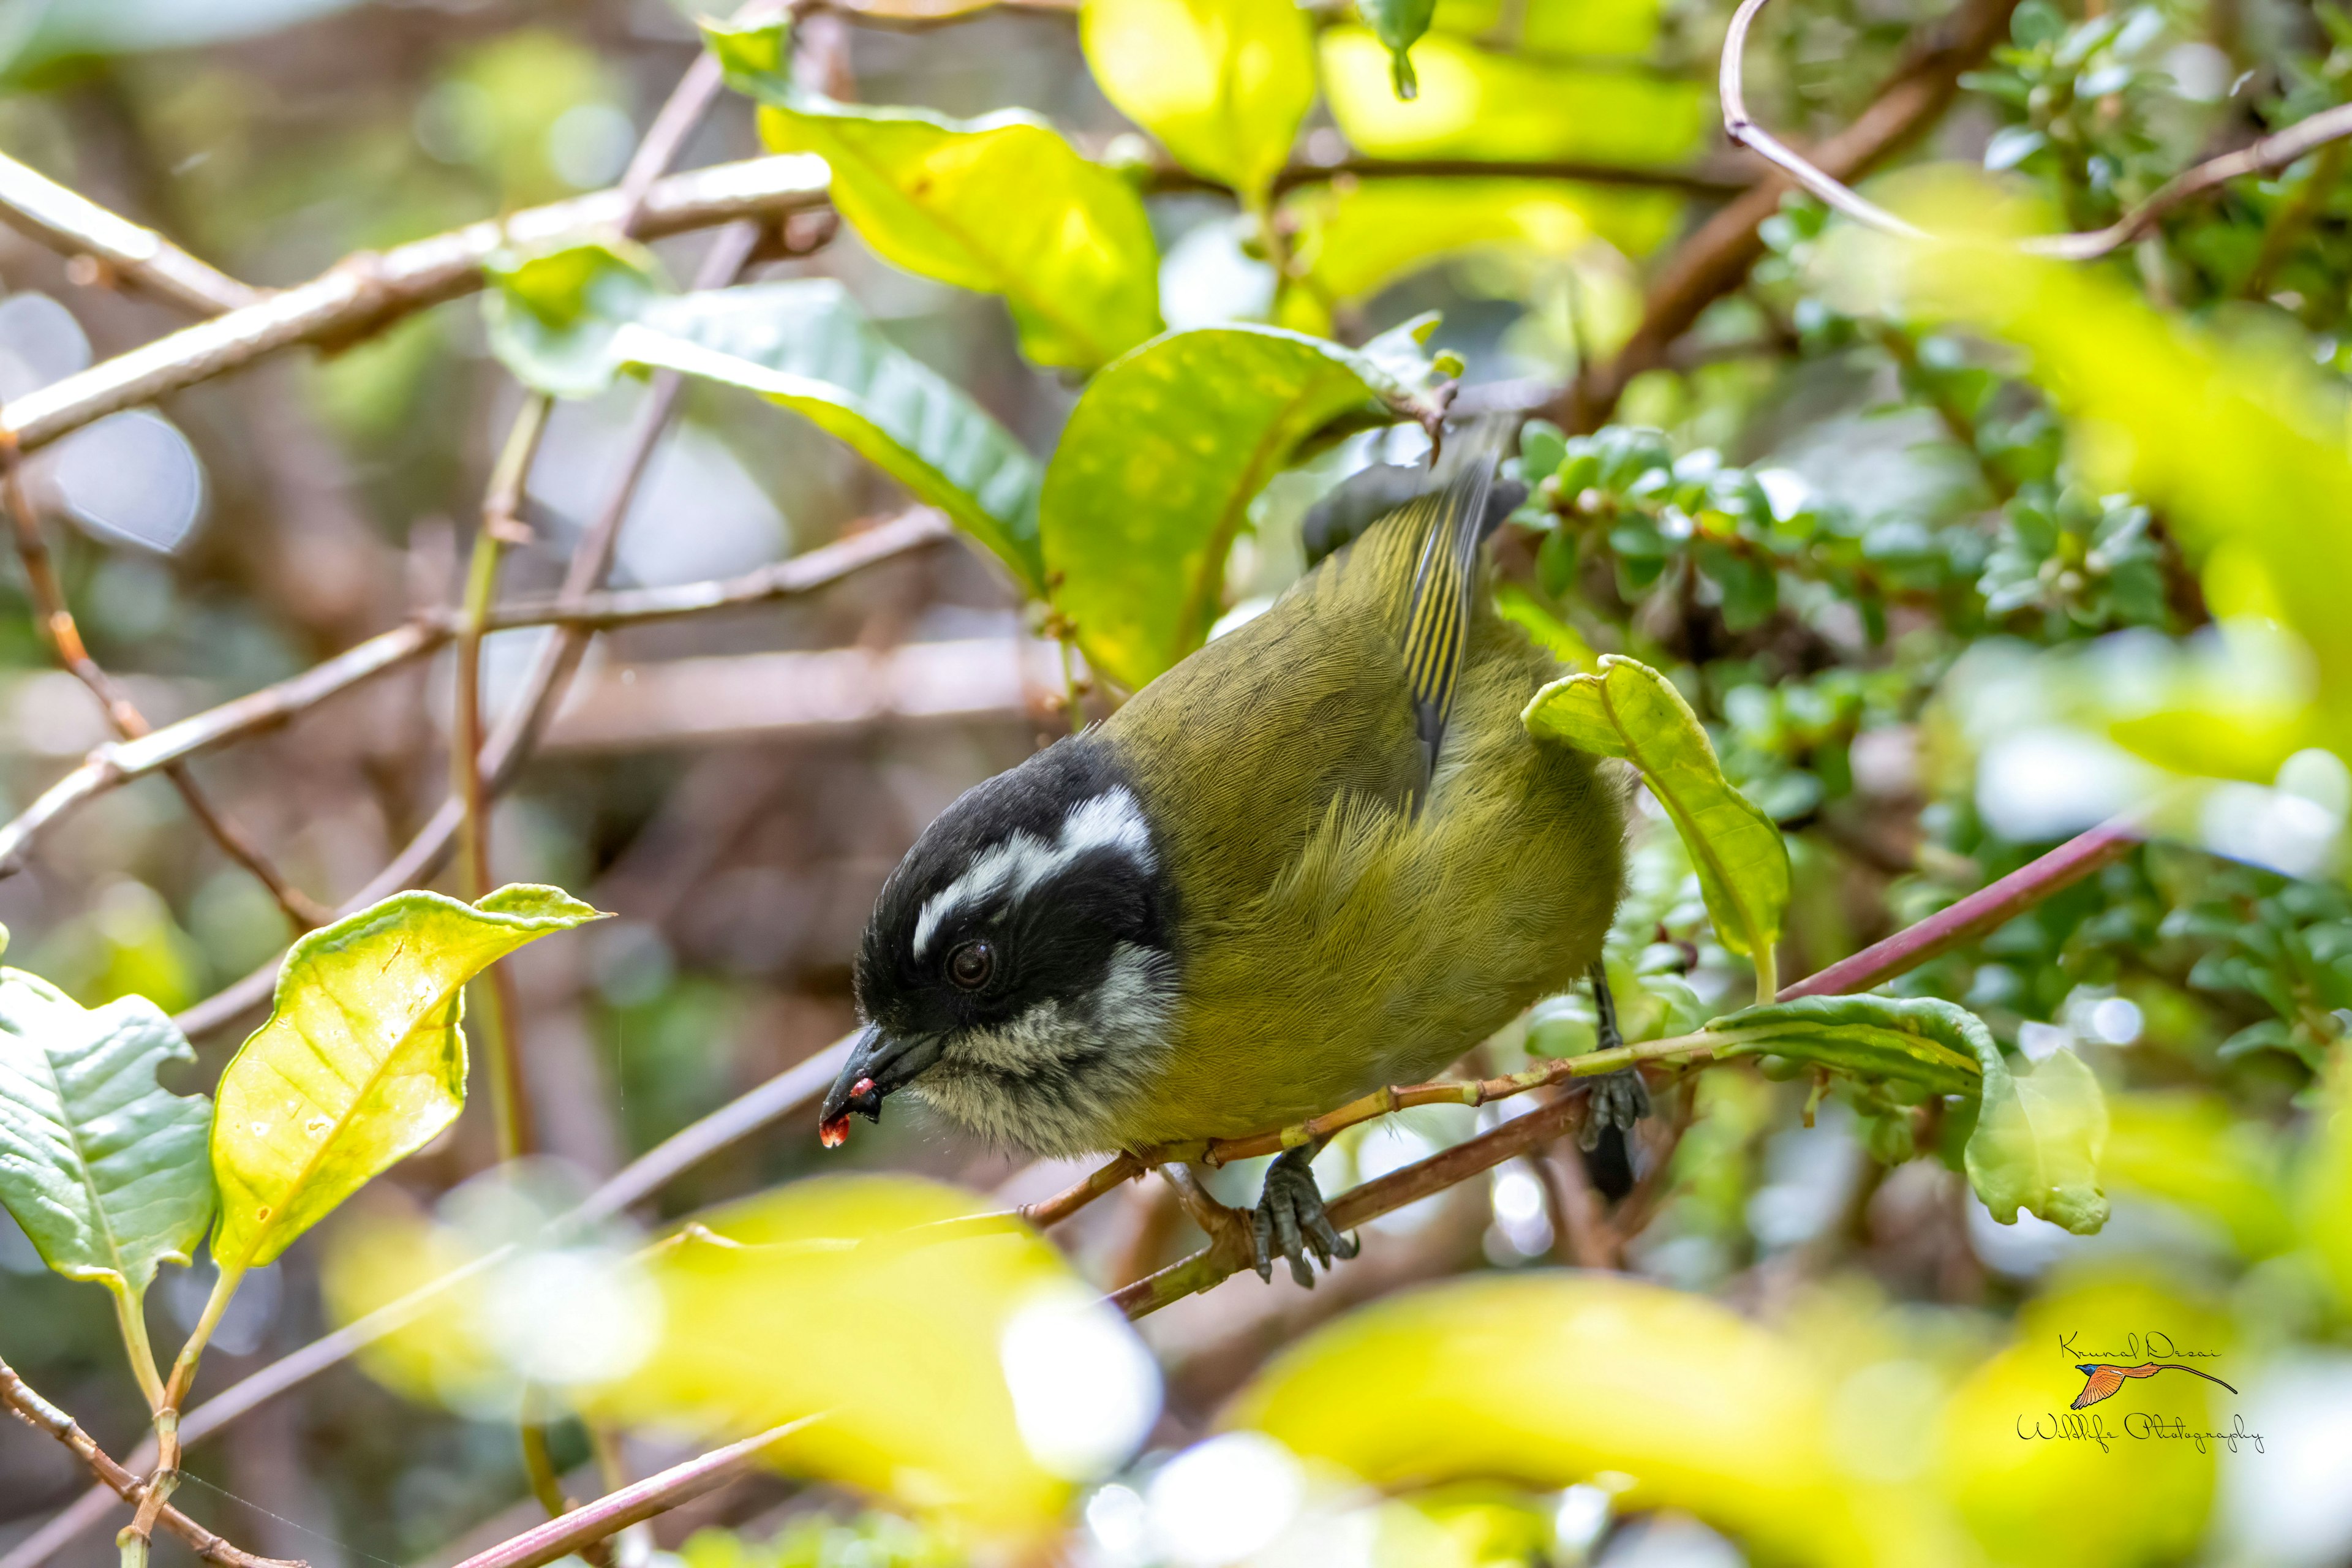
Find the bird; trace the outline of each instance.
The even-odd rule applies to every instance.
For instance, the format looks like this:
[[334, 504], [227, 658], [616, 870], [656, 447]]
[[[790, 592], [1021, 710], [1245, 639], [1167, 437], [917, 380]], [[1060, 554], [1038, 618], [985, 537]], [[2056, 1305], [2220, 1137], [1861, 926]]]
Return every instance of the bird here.
[[2087, 1375], [2085, 1384], [2070, 1405], [2070, 1409], [2079, 1410], [2109, 1398], [2121, 1388], [2125, 1380], [2147, 1378], [2163, 1370], [2184, 1371], [2216, 1383], [2236, 1394], [2234, 1386], [2213, 1375], [2180, 1363], [2149, 1363], [2129, 1367], [2110, 1363], [2080, 1363], [2076, 1369]]
[[[853, 1111], [878, 1121], [883, 1099], [903, 1089], [986, 1141], [1051, 1157], [1132, 1152], [1292, 1125], [1380, 1087], [1431, 1078], [1539, 999], [1589, 981], [1606, 994], [1600, 954], [1622, 890], [1629, 773], [1614, 763], [1529, 734], [1520, 714], [1541, 687], [1569, 672], [1494, 608], [1480, 544], [1526, 490], [1496, 476], [1501, 434], [1491, 425], [1446, 443], [1446, 458], [1412, 484], [1370, 469], [1313, 530], [1327, 552], [1273, 605], [1179, 661], [1105, 718], [961, 795], [922, 831], [881, 889], [852, 966], [863, 1027], [819, 1112], [825, 1144], [845, 1142]], [[1308, 1145], [1275, 1158], [1247, 1227], [1261, 1279], [1279, 1255], [1301, 1285], [1358, 1248], [1328, 1222]], [[1598, 1077], [1587, 1124], [1628, 1127], [1649, 1108], [1638, 1071]]]

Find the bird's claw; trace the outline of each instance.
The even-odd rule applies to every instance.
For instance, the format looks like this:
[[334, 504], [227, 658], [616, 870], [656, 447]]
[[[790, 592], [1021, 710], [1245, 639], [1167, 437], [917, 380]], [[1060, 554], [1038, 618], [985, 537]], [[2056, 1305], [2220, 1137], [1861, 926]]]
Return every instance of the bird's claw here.
[[1630, 1133], [1637, 1121], [1652, 1114], [1652, 1100], [1644, 1080], [1637, 1068], [1627, 1068], [1597, 1077], [1592, 1082], [1584, 1122], [1579, 1137], [1580, 1146], [1588, 1152], [1597, 1148], [1605, 1131], [1611, 1128]]
[[1253, 1266], [1262, 1280], [1271, 1281], [1274, 1257], [1286, 1258], [1294, 1281], [1311, 1289], [1316, 1279], [1307, 1258], [1309, 1252], [1328, 1270], [1335, 1260], [1356, 1258], [1360, 1245], [1354, 1237], [1339, 1235], [1331, 1224], [1310, 1165], [1313, 1150], [1303, 1146], [1286, 1151], [1268, 1167], [1259, 1202], [1252, 1215]]

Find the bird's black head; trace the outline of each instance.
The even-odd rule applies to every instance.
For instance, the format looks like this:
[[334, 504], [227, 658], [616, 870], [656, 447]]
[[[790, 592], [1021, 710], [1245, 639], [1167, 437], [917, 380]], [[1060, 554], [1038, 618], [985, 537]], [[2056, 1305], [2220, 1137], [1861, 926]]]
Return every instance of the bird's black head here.
[[1156, 1058], [1174, 1002], [1177, 965], [1171, 886], [1143, 801], [1105, 741], [1092, 735], [1069, 739], [964, 794], [926, 829], [885, 885], [864, 935], [856, 967], [856, 997], [868, 1024], [821, 1110], [821, 1131], [828, 1145], [844, 1140], [851, 1110], [877, 1120], [882, 1098], [908, 1084], [955, 1120], [992, 1139], [1047, 1152], [1083, 1152], [1108, 1146], [1108, 1122]]

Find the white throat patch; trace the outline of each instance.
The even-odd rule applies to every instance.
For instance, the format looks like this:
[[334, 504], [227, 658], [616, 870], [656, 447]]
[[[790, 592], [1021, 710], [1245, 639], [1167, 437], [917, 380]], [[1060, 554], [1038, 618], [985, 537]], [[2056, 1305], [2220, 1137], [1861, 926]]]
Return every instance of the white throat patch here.
[[926, 900], [919, 911], [911, 944], [914, 956], [922, 958], [943, 920], [959, 909], [1005, 892], [1015, 898], [1053, 878], [1084, 854], [1101, 848], [1117, 849], [1148, 873], [1156, 866], [1148, 825], [1132, 790], [1120, 786], [1081, 802], [1067, 811], [1053, 845], [1027, 832], [1017, 832], [980, 854], [956, 879]]

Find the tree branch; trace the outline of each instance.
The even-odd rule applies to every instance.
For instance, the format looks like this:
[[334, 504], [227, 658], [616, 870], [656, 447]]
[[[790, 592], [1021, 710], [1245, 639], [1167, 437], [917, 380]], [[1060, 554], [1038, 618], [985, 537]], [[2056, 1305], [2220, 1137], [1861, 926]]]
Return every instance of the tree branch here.
[[[1642, 323], [1614, 359], [1581, 374], [1552, 412], [1569, 428], [1587, 431], [1605, 423], [1628, 383], [1636, 375], [1663, 363], [1671, 346], [1714, 300], [1737, 289], [1764, 248], [1758, 231], [1794, 183], [1783, 174], [1761, 182], [1721, 209], [1675, 250], [1648, 292]], [[1958, 76], [1979, 63], [2004, 34], [2016, 0], [1963, 0], [1963, 5], [1901, 66], [1854, 122], [1822, 144], [1813, 163], [1832, 178], [1851, 180], [1879, 163], [1937, 120], [1958, 93]]]
[[[2318, 112], [2234, 153], [2210, 159], [2177, 175], [2113, 225], [2101, 229], [2025, 238], [2017, 244], [2021, 251], [2063, 260], [2086, 261], [2105, 257], [2147, 233], [2168, 211], [2233, 179], [2287, 167], [2315, 151], [2352, 135], [2352, 105], [2341, 105]], [[1840, 179], [1782, 143], [1748, 114], [1741, 82], [1745, 43], [1755, 18], [1770, 0], [1743, 0], [1729, 27], [1721, 58], [1719, 89], [1727, 133], [1780, 167], [1832, 208], [1874, 230], [1906, 239], [1926, 240], [1934, 237], [1859, 195]]]
[[[348, 257], [318, 278], [187, 328], [15, 399], [0, 409], [0, 433], [28, 453], [104, 416], [154, 400], [299, 343], [341, 346], [365, 337], [408, 313], [481, 288], [483, 261], [504, 246], [539, 244], [613, 226], [627, 208], [625, 194], [614, 189], [480, 223], [387, 250]], [[746, 220], [769, 220], [826, 204], [827, 174], [822, 160], [805, 154], [783, 154], [719, 165], [662, 179], [647, 189], [636, 233], [648, 238]]]
[[[47, 1434], [79, 1458], [99, 1480], [104, 1491], [137, 1507], [147, 1497], [147, 1483], [106, 1454], [72, 1417], [35, 1392], [5, 1361], [0, 1361], [0, 1402], [33, 1427]], [[247, 1553], [201, 1526], [175, 1509], [164, 1504], [157, 1513], [158, 1521], [180, 1538], [202, 1559], [224, 1568], [304, 1568], [300, 1565]]]
[[[457, 626], [457, 611], [437, 608], [298, 675], [132, 740], [100, 745], [0, 830], [0, 877], [19, 872], [40, 837], [63, 817], [105, 793], [194, 757], [278, 727], [336, 695], [429, 655], [448, 642]], [[804, 595], [855, 573], [950, 538], [953, 527], [934, 509], [919, 506], [831, 543], [730, 579], [668, 587], [593, 594], [568, 606], [560, 599], [524, 600], [496, 608], [488, 620], [493, 631], [551, 624], [604, 631]]]
[[174, 246], [154, 231], [127, 220], [13, 159], [0, 155], [0, 221], [70, 258], [86, 258], [98, 265], [104, 281], [125, 283], [142, 292], [202, 315], [213, 315], [257, 305], [266, 294], [226, 274]]

